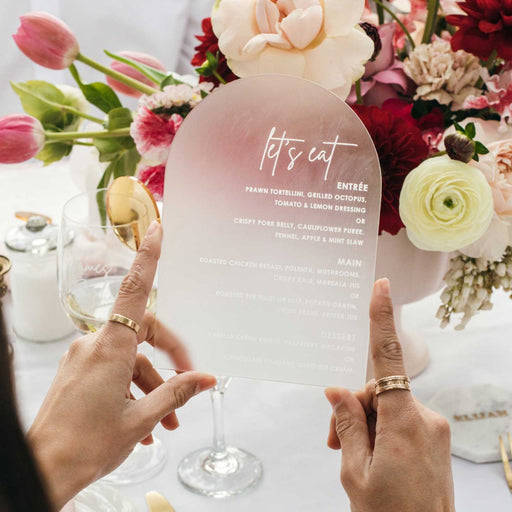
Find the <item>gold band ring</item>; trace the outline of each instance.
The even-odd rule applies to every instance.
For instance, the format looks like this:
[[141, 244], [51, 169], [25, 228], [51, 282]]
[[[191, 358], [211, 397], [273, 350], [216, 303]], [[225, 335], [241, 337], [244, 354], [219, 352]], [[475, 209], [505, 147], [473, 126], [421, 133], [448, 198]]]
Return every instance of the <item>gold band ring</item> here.
[[110, 316], [109, 320], [126, 326], [131, 329], [137, 334], [139, 332], [140, 328], [139, 324], [133, 320], [125, 316], [118, 314], [114, 313]]
[[395, 389], [402, 389], [410, 391], [411, 389], [410, 384], [410, 380], [407, 376], [403, 375], [395, 375], [382, 378], [376, 381], [375, 386], [375, 392], [377, 396], [383, 392]]

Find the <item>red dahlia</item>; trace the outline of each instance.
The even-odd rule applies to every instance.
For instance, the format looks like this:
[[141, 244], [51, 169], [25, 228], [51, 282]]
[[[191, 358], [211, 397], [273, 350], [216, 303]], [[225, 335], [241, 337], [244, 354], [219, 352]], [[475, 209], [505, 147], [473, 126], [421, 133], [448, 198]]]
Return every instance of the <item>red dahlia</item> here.
[[[199, 35], [195, 36], [201, 43], [194, 48], [196, 52], [191, 61], [191, 64], [196, 67], [201, 67], [207, 59], [206, 53], [208, 52], [212, 53], [215, 57], [218, 53], [218, 66], [216, 71], [227, 83], [237, 79], [238, 77], [234, 75], [228, 66], [225, 56], [220, 52], [218, 44], [218, 39], [214, 32], [212, 27], [211, 18], [205, 18], [202, 22], [203, 35]], [[208, 77], [200, 76], [200, 82], [211, 82], [219, 86], [219, 80], [213, 75]]]
[[451, 43], [453, 51], [462, 49], [484, 59], [488, 59], [495, 49], [498, 56], [506, 60], [512, 60], [512, 0], [465, 0], [457, 4], [467, 14], [451, 15], [446, 18], [448, 23], [459, 28], [452, 38]]
[[399, 198], [403, 183], [407, 174], [425, 160], [428, 154], [428, 147], [423, 140], [420, 130], [405, 120], [398, 117], [388, 111], [372, 106], [354, 105], [352, 107], [367, 129], [375, 145], [379, 158], [382, 175], [382, 197], [379, 230], [379, 235], [384, 231], [394, 235], [404, 226], [399, 215]]

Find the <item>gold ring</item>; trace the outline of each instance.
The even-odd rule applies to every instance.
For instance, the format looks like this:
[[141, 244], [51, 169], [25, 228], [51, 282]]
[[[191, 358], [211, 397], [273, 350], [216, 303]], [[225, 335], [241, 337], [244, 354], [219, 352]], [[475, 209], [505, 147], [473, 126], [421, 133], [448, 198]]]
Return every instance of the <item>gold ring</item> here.
[[110, 316], [109, 320], [126, 326], [133, 330], [136, 334], [139, 332], [140, 328], [139, 324], [137, 323], [133, 320], [125, 316], [118, 314], [114, 313]]
[[375, 392], [377, 396], [383, 392], [395, 389], [402, 389], [410, 391], [411, 389], [410, 384], [410, 380], [407, 376], [403, 375], [395, 375], [382, 378], [376, 381], [375, 386]]

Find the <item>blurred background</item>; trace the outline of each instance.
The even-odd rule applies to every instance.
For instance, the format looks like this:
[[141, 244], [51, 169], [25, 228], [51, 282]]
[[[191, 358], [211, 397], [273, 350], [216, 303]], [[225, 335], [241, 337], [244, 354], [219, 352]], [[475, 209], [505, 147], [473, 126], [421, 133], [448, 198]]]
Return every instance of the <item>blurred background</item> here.
[[[75, 85], [68, 70], [56, 71], [43, 68], [33, 63], [21, 53], [11, 37], [16, 31], [19, 24], [19, 17], [29, 11], [46, 11], [62, 19], [76, 35], [83, 54], [108, 65], [110, 60], [103, 52], [104, 48], [114, 53], [125, 50], [139, 51], [151, 54], [164, 63], [169, 71], [185, 74], [192, 70], [190, 63], [197, 41], [193, 36], [201, 33], [201, 22], [203, 18], [209, 16], [214, 0], [19, 0], [13, 1], [1, 0], [0, 5], [0, 47], [3, 55], [0, 61], [0, 116], [23, 111], [19, 99], [10, 88], [9, 81], [46, 80], [56, 83]], [[85, 81], [103, 81], [103, 77], [97, 72], [78, 64], [81, 73]], [[123, 97], [123, 104], [133, 107], [135, 102]]]

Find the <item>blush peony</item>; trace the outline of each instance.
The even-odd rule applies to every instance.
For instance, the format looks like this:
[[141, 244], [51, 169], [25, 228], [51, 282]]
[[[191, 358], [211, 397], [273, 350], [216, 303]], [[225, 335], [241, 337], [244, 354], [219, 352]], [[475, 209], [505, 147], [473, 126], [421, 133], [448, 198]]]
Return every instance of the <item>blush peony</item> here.
[[364, 74], [364, 64], [373, 56], [374, 43], [357, 24], [363, 12], [364, 0], [270, 0], [219, 0], [212, 11], [212, 27], [219, 40], [219, 48], [226, 57], [230, 69], [239, 77], [243, 77], [266, 73], [280, 73], [306, 78], [334, 91], [344, 100], [348, 95], [352, 84]]

